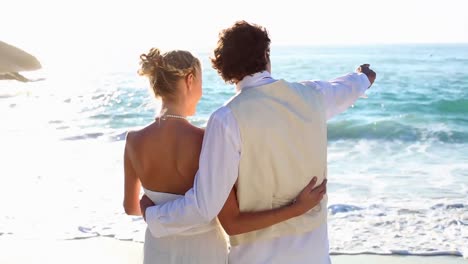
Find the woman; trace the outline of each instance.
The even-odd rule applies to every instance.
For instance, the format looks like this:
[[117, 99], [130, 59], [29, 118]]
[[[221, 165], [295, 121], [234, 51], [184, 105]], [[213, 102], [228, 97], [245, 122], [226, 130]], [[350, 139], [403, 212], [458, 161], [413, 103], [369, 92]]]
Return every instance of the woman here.
[[[139, 203], [140, 189], [142, 185], [145, 195], [155, 203], [163, 203], [177, 198], [191, 188], [198, 168], [198, 163], [203, 137], [203, 130], [190, 124], [185, 117], [195, 114], [197, 104], [202, 94], [202, 77], [200, 61], [189, 52], [177, 50], [161, 54], [158, 49], [152, 48], [148, 54], [141, 55], [141, 68], [139, 74], [148, 77], [155, 96], [162, 100], [162, 111], [155, 121], [144, 128], [127, 134], [124, 158], [125, 184], [124, 204], [125, 212], [130, 215], [142, 215]], [[190, 229], [177, 235], [161, 238], [153, 237], [148, 229], [145, 236], [144, 255], [144, 263], [227, 263], [228, 248], [221, 226], [215, 220], [207, 225]], [[220, 215], [221, 223], [229, 234], [238, 234], [264, 228], [304, 213], [319, 203], [326, 191], [325, 183], [314, 189], [315, 179], [310, 183], [291, 205], [265, 212], [245, 213], [239, 212], [234, 189], [231, 193]]]

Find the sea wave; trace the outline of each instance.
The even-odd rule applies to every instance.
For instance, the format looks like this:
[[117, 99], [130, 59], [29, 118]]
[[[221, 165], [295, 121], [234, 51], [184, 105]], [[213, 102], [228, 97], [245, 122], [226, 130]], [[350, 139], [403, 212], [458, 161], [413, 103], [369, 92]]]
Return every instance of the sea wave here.
[[[454, 128], [450, 128], [443, 124], [435, 124], [424, 126], [412, 126], [398, 121], [390, 120], [363, 123], [362, 121], [342, 120], [344, 121], [333, 122], [328, 124], [328, 141], [347, 140], [372, 140], [395, 141], [409, 142], [430, 141], [436, 141], [446, 143], [468, 143], [468, 130], [457, 130]], [[61, 124], [50, 124], [55, 126], [55, 130], [63, 130], [70, 129], [66, 136], [61, 137], [62, 140], [77, 140], [102, 139], [109, 141], [118, 141], [125, 140], [126, 132], [134, 128], [124, 129], [121, 128], [102, 130], [90, 128], [88, 129], [73, 129], [72, 127]], [[201, 119], [193, 122], [196, 126], [206, 127], [206, 120]], [[135, 127], [136, 130], [142, 127]]]
[[440, 256], [447, 255], [468, 257], [468, 205], [461, 202], [438, 203], [425, 206], [421, 204], [415, 205], [408, 201], [406, 207], [384, 204], [372, 204], [365, 206], [361, 205], [337, 204], [329, 206], [329, 226], [331, 255], [352, 255], [361, 254], [394, 255]]
[[419, 141], [434, 140], [446, 143], [464, 143], [468, 142], [468, 130], [456, 130], [443, 124], [410, 125], [396, 120], [387, 120], [372, 122], [368, 122], [348, 120], [342, 120], [340, 121], [328, 123], [328, 139], [332, 141], [334, 140], [359, 139], [408, 141], [412, 142]]
[[429, 252], [421, 252], [405, 250], [401, 250], [395, 249], [397, 250], [390, 250], [387, 252], [362, 251], [351, 252], [347, 251], [343, 251], [341, 252], [330, 250], [330, 255], [372, 255], [389, 256], [393, 255], [402, 256], [457, 256], [461, 257], [468, 258], [468, 252], [463, 252], [456, 250], [450, 251], [437, 251], [437, 250]]
[[438, 110], [442, 113], [448, 113], [452, 114], [457, 113], [466, 115], [468, 112], [468, 99], [464, 98], [456, 100], [441, 100], [436, 102], [433, 107], [434, 108]]

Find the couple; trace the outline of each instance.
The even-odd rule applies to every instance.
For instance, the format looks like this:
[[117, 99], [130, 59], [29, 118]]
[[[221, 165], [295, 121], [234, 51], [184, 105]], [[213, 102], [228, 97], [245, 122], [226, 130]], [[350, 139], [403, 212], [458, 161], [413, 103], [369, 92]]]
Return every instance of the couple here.
[[[236, 84], [237, 94], [211, 115], [205, 131], [190, 124], [185, 117], [193, 115], [202, 93], [202, 76], [200, 61], [187, 51], [172, 51], [162, 54], [157, 48], [142, 56], [140, 74], [148, 77], [155, 96], [162, 99], [162, 112], [153, 123], [142, 129], [127, 134], [124, 158], [125, 180], [124, 208], [127, 214], [142, 215], [147, 223], [144, 248], [144, 263], [299, 263], [330, 263], [328, 248], [326, 180], [327, 176], [327, 120], [350, 107], [374, 82], [376, 75], [365, 63], [357, 71], [330, 81], [314, 81], [290, 82], [272, 77], [270, 59], [270, 38], [263, 27], [240, 20], [221, 32], [212, 60], [212, 65], [226, 82]], [[140, 187], [146, 193], [140, 200]], [[225, 239], [225, 231], [229, 236], [229, 246]]]

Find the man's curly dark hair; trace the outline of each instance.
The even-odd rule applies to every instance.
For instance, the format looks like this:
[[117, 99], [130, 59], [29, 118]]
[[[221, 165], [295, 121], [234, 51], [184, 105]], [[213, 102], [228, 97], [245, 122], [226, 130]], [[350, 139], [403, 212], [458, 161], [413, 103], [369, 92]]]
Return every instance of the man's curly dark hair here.
[[225, 82], [232, 83], [236, 83], [241, 80], [246, 76], [265, 70], [268, 63], [269, 63], [270, 41], [267, 30], [263, 27], [242, 20], [237, 22], [232, 26], [220, 32], [217, 46], [214, 51], [214, 57], [211, 58], [212, 66], [219, 74]]

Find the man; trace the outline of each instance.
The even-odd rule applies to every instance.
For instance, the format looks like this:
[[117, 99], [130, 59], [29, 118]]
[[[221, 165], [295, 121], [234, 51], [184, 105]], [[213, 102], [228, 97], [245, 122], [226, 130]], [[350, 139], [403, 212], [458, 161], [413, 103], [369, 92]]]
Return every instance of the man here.
[[[320, 81], [290, 82], [275, 79], [271, 76], [270, 53], [270, 40], [266, 30], [258, 25], [240, 21], [221, 32], [212, 60], [213, 66], [225, 81], [236, 85], [238, 92], [231, 100], [212, 114], [206, 128], [198, 171], [193, 188], [186, 193], [184, 197], [164, 204], [154, 206], [144, 197], [141, 201], [142, 211], [152, 233], [161, 236], [170, 235], [212, 221], [218, 214], [235, 184], [240, 211], [260, 211], [280, 207], [290, 202], [307, 184], [314, 175], [318, 176], [317, 185], [326, 178], [326, 121], [351, 106], [374, 82], [376, 75], [366, 64], [358, 68], [358, 73], [352, 73], [329, 82]], [[303, 215], [264, 229], [230, 237], [231, 247], [229, 258], [230, 263], [329, 263], [327, 225], [327, 200], [326, 195], [320, 205]]]

